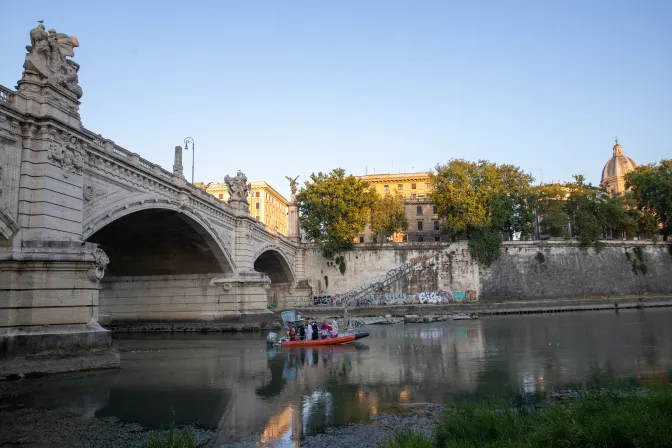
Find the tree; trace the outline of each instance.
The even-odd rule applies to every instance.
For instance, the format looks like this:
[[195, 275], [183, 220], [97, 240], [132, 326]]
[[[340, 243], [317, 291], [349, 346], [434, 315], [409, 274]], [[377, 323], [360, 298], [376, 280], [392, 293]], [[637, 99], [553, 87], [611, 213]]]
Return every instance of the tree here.
[[371, 211], [371, 232], [377, 237], [379, 241], [385, 241], [386, 237], [392, 235], [397, 232], [408, 230], [409, 224], [406, 216], [404, 199], [402, 195], [395, 191], [394, 194], [387, 193], [383, 196], [376, 199]]
[[453, 238], [464, 237], [468, 238], [472, 254], [477, 260], [487, 265], [498, 257], [501, 244], [501, 235], [506, 235], [507, 239], [512, 239], [517, 234], [528, 234], [531, 230], [533, 198], [531, 194], [530, 184], [534, 179], [513, 165], [499, 165], [486, 161], [472, 162], [454, 158], [445, 165], [436, 165], [436, 172], [431, 174], [432, 191], [431, 198], [436, 207], [438, 215], [445, 219], [444, 231]]
[[533, 187], [533, 194], [536, 205], [537, 216], [544, 217], [538, 220], [541, 232], [548, 234], [553, 237], [569, 237], [568, 231], [569, 218], [566, 212], [566, 199], [568, 194], [565, 186], [558, 183], [543, 184]]
[[355, 239], [369, 221], [370, 211], [377, 197], [375, 190], [365, 181], [358, 179], [351, 175], [346, 176], [345, 172], [342, 168], [337, 168], [326, 174], [321, 172], [311, 174], [310, 179], [296, 196], [296, 203], [300, 212], [300, 224], [307, 234], [322, 250], [325, 257], [330, 258], [342, 251], [351, 249]]
[[656, 164], [652, 164], [641, 166], [625, 175], [626, 187], [630, 190], [638, 208], [647, 216], [643, 219], [651, 220], [651, 215], [654, 215], [662, 225], [661, 233], [666, 240], [672, 233], [672, 159], [665, 159]]

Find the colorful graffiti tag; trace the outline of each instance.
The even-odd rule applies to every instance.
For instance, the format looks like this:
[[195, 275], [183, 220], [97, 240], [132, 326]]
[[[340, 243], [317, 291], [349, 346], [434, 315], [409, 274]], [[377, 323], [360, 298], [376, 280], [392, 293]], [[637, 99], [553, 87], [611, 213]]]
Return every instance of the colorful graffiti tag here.
[[327, 295], [324, 295], [320, 296], [315, 296], [313, 297], [313, 301], [315, 306], [331, 306], [333, 302], [332, 297], [333, 296]]
[[387, 293], [371, 293], [359, 298], [359, 305], [357, 299], [353, 299], [347, 304], [352, 307], [363, 306], [390, 305], [417, 304], [434, 304], [464, 302], [478, 302], [478, 296], [477, 291], [473, 290], [468, 290], [464, 291], [427, 291], [412, 295], [397, 292]]

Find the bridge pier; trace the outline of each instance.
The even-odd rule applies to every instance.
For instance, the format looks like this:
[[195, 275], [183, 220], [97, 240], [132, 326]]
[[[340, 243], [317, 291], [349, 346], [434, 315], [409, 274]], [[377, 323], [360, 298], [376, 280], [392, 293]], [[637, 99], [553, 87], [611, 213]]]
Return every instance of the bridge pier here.
[[105, 260], [94, 244], [63, 241], [22, 241], [21, 249], [0, 253], [0, 292], [4, 297], [0, 304], [0, 376], [35, 373], [46, 373], [115, 367], [119, 366], [119, 354], [112, 349], [111, 332], [98, 325], [99, 278], [104, 271]]

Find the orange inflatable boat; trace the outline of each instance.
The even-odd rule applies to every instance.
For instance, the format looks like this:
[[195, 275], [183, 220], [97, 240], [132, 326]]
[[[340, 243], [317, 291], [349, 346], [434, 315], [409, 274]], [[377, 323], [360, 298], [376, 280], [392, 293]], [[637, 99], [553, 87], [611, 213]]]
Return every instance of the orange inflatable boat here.
[[368, 332], [357, 332], [354, 334], [350, 334], [339, 336], [335, 338], [321, 339], [313, 340], [281, 341], [280, 344], [283, 347], [301, 347], [314, 346], [333, 345], [349, 343], [349, 342], [369, 336]]

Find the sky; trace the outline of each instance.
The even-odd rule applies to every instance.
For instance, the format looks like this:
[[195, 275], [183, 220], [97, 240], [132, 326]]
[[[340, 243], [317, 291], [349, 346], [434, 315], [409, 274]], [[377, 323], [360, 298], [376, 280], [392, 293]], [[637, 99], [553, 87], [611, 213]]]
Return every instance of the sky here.
[[[79, 38], [74, 60], [80, 64], [79, 81], [84, 93], [80, 110], [83, 126], [172, 171], [174, 147], [190, 135], [195, 141], [195, 181], [218, 182], [242, 169], [250, 181], [265, 180], [288, 198], [290, 188], [285, 176], [307, 180], [311, 173], [342, 167], [351, 175], [424, 171], [455, 158], [514, 164], [535, 177], [536, 181], [568, 180], [578, 172], [596, 185], [617, 136], [626, 154], [641, 165], [672, 157], [668, 130], [672, 122], [672, 1], [664, 0], [395, 1], [315, 0], [122, 1], [97, 2], [77, 0], [66, 2], [0, 0], [0, 55], [0, 84], [14, 89], [21, 75], [29, 31], [43, 18], [47, 27]], [[184, 172], [190, 180], [192, 153], [184, 153]]]

